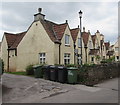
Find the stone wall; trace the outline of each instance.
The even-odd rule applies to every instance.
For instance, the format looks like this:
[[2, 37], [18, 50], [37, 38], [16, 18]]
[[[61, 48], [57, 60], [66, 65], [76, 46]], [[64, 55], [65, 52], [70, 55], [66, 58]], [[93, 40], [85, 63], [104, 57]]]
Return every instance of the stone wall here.
[[90, 66], [84, 66], [80, 69], [79, 73], [78, 78], [79, 83], [82, 84], [93, 86], [95, 84], [99, 83], [103, 81], [111, 78], [115, 78], [120, 76], [119, 73], [120, 75], [119, 67], [120, 69], [120, 62], [118, 63], [113, 63], [105, 64]]

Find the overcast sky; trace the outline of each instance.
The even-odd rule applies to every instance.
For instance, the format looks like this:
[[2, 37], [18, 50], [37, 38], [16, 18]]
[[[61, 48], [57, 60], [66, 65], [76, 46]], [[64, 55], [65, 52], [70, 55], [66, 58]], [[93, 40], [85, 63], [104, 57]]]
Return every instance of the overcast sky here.
[[79, 23], [79, 17], [78, 13], [81, 9], [83, 13], [82, 22], [82, 26], [84, 26], [87, 32], [89, 29], [91, 33], [93, 36], [98, 29], [105, 37], [105, 41], [109, 41], [113, 44], [117, 39], [118, 35], [118, 3], [116, 2], [8, 2], [4, 2], [2, 3], [2, 7], [0, 10], [0, 19], [2, 19], [2, 24], [0, 24], [0, 39], [1, 41], [4, 32], [10, 32], [14, 33], [19, 32], [26, 31], [30, 25], [33, 21], [33, 18], [34, 14], [38, 12], [37, 10], [39, 7], [43, 9], [42, 12], [42, 13], [46, 15], [45, 19], [50, 20], [56, 23], [64, 23], [67, 19], [70, 26], [70, 28], [74, 28], [78, 27]]

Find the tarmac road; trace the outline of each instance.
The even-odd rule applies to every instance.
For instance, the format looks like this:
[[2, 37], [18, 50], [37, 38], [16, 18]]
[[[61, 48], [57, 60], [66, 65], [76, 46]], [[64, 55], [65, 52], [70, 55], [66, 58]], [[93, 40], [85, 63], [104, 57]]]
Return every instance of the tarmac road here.
[[75, 85], [63, 84], [56, 82], [51, 81], [42, 79], [37, 79], [33, 77], [21, 76], [10, 74], [6, 74], [2, 75], [2, 81], [3, 89], [2, 93], [3, 93], [2, 103], [118, 103], [118, 78], [108, 80], [103, 83], [93, 86], [95, 87], [90, 87], [83, 85]]
[[41, 101], [39, 102], [44, 103], [118, 103], [118, 79], [116, 78], [114, 79], [112, 79], [108, 81], [106, 81], [103, 83], [99, 84], [94, 87], [89, 87], [82, 85], [74, 85], [74, 89], [75, 88], [77, 89], [70, 91], [63, 94], [58, 95], [44, 99]]

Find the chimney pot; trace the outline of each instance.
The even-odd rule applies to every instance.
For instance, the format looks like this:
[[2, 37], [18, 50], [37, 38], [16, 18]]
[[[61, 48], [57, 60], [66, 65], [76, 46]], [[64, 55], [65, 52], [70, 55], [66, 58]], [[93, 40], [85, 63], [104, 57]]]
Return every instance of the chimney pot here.
[[97, 30], [97, 33], [99, 33], [99, 30]]
[[90, 30], [88, 30], [89, 35], [90, 34]]
[[38, 8], [38, 12], [41, 13], [42, 9], [43, 8]]
[[66, 20], [66, 23], [68, 23], [68, 20]]
[[83, 32], [85, 32], [85, 27], [83, 27]]

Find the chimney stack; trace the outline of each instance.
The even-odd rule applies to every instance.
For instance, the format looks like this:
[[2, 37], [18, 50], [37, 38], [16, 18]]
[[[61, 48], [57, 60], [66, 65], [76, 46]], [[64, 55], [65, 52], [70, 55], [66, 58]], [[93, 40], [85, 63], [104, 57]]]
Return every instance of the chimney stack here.
[[34, 14], [34, 21], [44, 20], [45, 16], [45, 15], [40, 12], [42, 12], [42, 8], [38, 8], [38, 13], [36, 14]]

